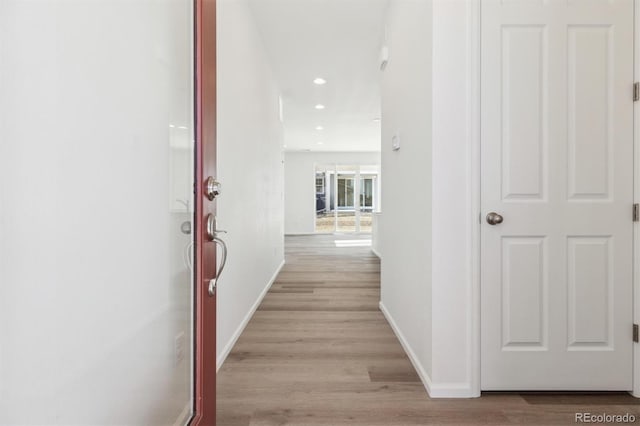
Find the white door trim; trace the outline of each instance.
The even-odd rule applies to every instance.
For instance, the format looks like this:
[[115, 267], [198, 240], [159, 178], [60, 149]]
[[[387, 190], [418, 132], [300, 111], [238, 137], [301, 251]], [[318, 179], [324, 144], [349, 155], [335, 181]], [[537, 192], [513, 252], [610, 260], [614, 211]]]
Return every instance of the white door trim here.
[[471, 275], [470, 279], [471, 287], [469, 304], [471, 311], [469, 316], [468, 333], [470, 353], [469, 365], [470, 377], [470, 387], [472, 396], [477, 397], [481, 396], [481, 297], [481, 272], [480, 268], [481, 256], [481, 229], [480, 225], [481, 207], [481, 113], [480, 109], [481, 101], [481, 65], [480, 61], [481, 43], [481, 0], [469, 0], [467, 23], [469, 30], [467, 55], [468, 71], [467, 98], [468, 96], [467, 111], [468, 122], [466, 126], [469, 130], [467, 143], [470, 148], [470, 155], [468, 167], [470, 180], [468, 184], [470, 197], [469, 204], [472, 208], [470, 219], [471, 234], [469, 243], [471, 250]]
[[[481, 31], [481, 0], [468, 0], [467, 24], [469, 28], [467, 54], [468, 73], [467, 80], [467, 126], [469, 130], [467, 143], [470, 148], [469, 163], [469, 204], [471, 208], [470, 220], [472, 231], [468, 242], [470, 249], [471, 270], [469, 299], [468, 344], [470, 351], [469, 363], [471, 396], [481, 396], [481, 338], [480, 333], [481, 313], [480, 287], [481, 283], [480, 258], [481, 260], [480, 241], [481, 189], [480, 185], [481, 173], [480, 105], [481, 97], [480, 73]], [[640, 270], [640, 227], [636, 223], [634, 227], [633, 292], [634, 296], [633, 311], [634, 323], [640, 324], [640, 275], [636, 272]], [[640, 125], [640, 108], [634, 107], [634, 202], [640, 202], [640, 186], [637, 182], [640, 175], [640, 132], [635, 131]], [[640, 0], [634, 0], [635, 17], [634, 22], [634, 71], [635, 81], [640, 81], [640, 68], [638, 64], [640, 57], [640, 46], [637, 29], [640, 23]], [[633, 389], [632, 394], [636, 397], [640, 397], [640, 352], [634, 343], [633, 352]]]

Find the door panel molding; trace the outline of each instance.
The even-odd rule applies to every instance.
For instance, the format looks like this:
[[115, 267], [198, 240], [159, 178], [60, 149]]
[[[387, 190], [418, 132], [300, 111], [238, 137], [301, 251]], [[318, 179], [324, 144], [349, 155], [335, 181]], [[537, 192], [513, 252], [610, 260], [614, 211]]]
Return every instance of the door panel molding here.
[[[469, 30], [467, 34], [467, 113], [468, 143], [470, 155], [468, 166], [470, 173], [468, 200], [471, 207], [470, 264], [472, 272], [469, 291], [470, 311], [468, 327], [470, 350], [470, 380], [473, 396], [479, 396], [481, 392], [481, 296], [481, 271], [480, 267], [481, 253], [481, 178], [481, 109], [481, 65], [480, 58], [481, 52], [480, 37], [482, 30], [481, 14], [482, 0], [468, 0], [467, 5], [467, 23]], [[611, 142], [601, 149], [602, 153], [596, 176], [586, 176], [583, 170], [574, 167], [573, 182], [567, 182], [570, 189], [566, 200], [579, 205], [586, 201], [606, 203], [608, 199], [615, 197], [611, 151]], [[611, 323], [610, 297], [601, 305], [600, 332], [597, 336], [579, 336], [581, 331], [576, 328], [573, 343], [567, 334], [567, 350], [580, 351], [584, 345], [591, 349], [608, 350], [613, 335], [609, 327]], [[601, 232], [594, 232], [593, 238], [567, 239], [567, 246], [574, 243], [584, 250], [581, 256], [590, 256], [599, 261], [594, 267], [602, 274], [611, 274], [612, 270], [608, 266], [613, 262], [609, 237]], [[631, 86], [631, 82], [612, 82], [611, 71], [606, 68], [596, 76], [595, 83], [605, 88], [597, 94], [604, 104], [600, 115], [601, 119], [593, 123], [594, 132], [604, 133], [610, 142], [615, 118], [611, 118], [609, 100], [612, 87], [624, 84]], [[634, 300], [633, 305], [633, 316], [635, 324], [640, 322], [640, 314], [637, 308], [640, 304], [640, 278], [637, 273], [640, 262], [640, 230], [637, 222], [633, 227], [633, 241], [634, 255], [632, 264]], [[579, 38], [592, 36], [599, 40], [604, 55], [610, 54], [610, 28], [606, 26], [587, 27], [589, 34], [582, 34], [583, 27], [577, 25], [573, 30], [575, 41], [579, 44]], [[640, 201], [640, 185], [636, 184], [640, 171], [640, 139], [635, 129], [633, 135], [634, 157], [633, 168], [634, 172], [633, 185], [634, 202]], [[633, 395], [640, 397], [640, 355], [637, 344], [633, 344]], [[640, 21], [640, 0], [634, 0], [634, 29]], [[632, 43], [636, 58], [640, 58], [640, 45], [636, 31]], [[640, 111], [634, 103], [634, 129], [640, 125]], [[635, 81], [640, 81], [639, 67], [633, 63]], [[580, 116], [579, 105], [588, 101], [575, 99], [576, 113]], [[605, 299], [609, 296], [610, 287], [600, 289]], [[517, 197], [510, 197], [512, 202], [518, 202]], [[576, 74], [576, 80], [586, 77]], [[543, 190], [547, 186], [546, 182], [541, 182]], [[580, 316], [581, 312], [573, 311], [574, 315]], [[580, 156], [580, 151], [576, 150], [573, 154]], [[589, 83], [577, 81], [582, 86]], [[577, 61], [578, 55], [569, 60]], [[580, 54], [578, 45], [575, 54]], [[632, 88], [628, 87], [630, 96]]]

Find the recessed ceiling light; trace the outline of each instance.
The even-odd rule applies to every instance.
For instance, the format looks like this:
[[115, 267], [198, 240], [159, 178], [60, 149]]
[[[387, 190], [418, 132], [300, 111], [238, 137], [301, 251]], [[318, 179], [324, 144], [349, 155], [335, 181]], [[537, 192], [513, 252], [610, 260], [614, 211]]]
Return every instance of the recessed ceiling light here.
[[373, 122], [379, 122], [382, 120], [379, 118], [375, 118], [374, 117]]
[[319, 145], [323, 145], [323, 142], [319, 141], [316, 143]]
[[175, 125], [171, 124], [169, 124], [170, 129], [171, 128], [175, 128]]
[[321, 104], [317, 104], [316, 106], [315, 104], [315, 108], [319, 110], [325, 109], [325, 106]]
[[318, 77], [313, 80], [313, 81], [314, 84], [319, 85], [324, 85], [326, 82], [326, 80], [322, 78]]
[[319, 131], [324, 130], [324, 127], [322, 126], [317, 126], [315, 129]]

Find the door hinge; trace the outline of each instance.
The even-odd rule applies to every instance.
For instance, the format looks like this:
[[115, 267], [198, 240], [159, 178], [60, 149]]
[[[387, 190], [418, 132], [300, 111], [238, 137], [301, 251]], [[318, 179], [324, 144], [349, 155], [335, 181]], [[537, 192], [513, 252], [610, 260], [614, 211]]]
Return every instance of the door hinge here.
[[633, 88], [633, 98], [634, 102], [640, 100], [640, 84], [639, 82], [635, 82]]
[[639, 222], [640, 220], [640, 204], [636, 203], [633, 206], [633, 221], [635, 222]]
[[639, 328], [638, 324], [633, 324], [633, 341], [635, 342], [639, 342]]

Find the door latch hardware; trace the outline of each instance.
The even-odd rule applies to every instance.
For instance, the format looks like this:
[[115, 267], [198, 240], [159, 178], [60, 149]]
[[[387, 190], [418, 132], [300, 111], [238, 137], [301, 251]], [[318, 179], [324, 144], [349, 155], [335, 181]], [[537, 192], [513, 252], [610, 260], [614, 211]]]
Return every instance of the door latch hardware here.
[[218, 281], [223, 271], [226, 264], [227, 258], [227, 246], [225, 242], [217, 237], [212, 240], [219, 245], [222, 250], [220, 265], [215, 277], [209, 281], [208, 292], [209, 296], [212, 297], [215, 295]]
[[503, 217], [499, 214], [494, 212], [490, 212], [486, 217], [486, 220], [488, 224], [493, 225], [497, 225], [503, 222]]
[[633, 98], [634, 102], [640, 100], [640, 84], [639, 82], [635, 82], [633, 88]]
[[639, 342], [639, 328], [638, 324], [633, 324], [633, 341], [635, 342]]
[[635, 222], [639, 222], [640, 220], [640, 204], [636, 203], [633, 206], [633, 221]]
[[212, 177], [210, 176], [206, 179], [204, 191], [206, 196], [208, 200], [213, 201], [217, 196], [221, 194], [221, 184]]

